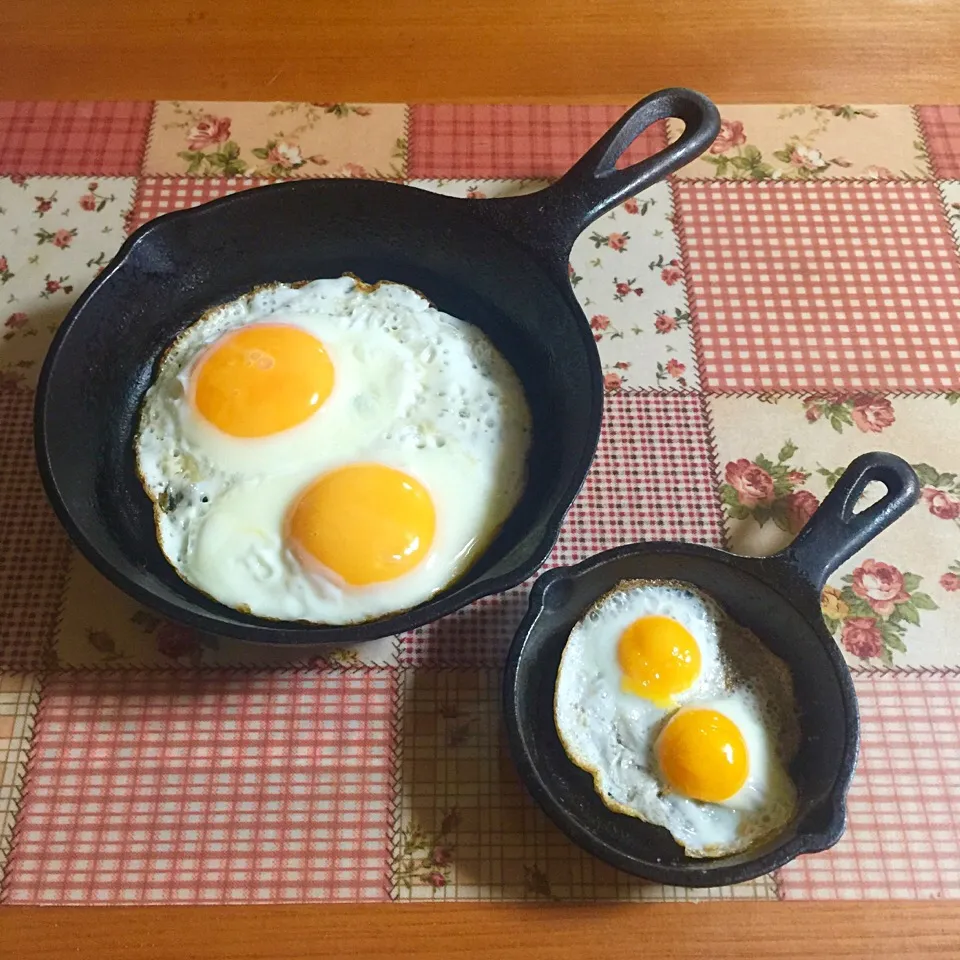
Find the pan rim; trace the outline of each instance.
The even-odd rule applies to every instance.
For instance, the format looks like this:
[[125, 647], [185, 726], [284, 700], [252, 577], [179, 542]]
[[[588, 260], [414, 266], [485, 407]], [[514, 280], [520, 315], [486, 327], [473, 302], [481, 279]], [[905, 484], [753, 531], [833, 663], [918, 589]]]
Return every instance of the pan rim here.
[[[252, 642], [291, 647], [365, 642], [414, 630], [450, 614], [483, 597], [507, 591], [535, 574], [554, 546], [565, 517], [582, 486], [597, 449], [603, 410], [602, 367], [583, 312], [568, 284], [562, 285], [547, 259], [537, 258], [533, 251], [517, 246], [555, 288], [576, 319], [590, 382], [586, 440], [569, 472], [569, 480], [557, 494], [557, 508], [543, 521], [543, 534], [530, 549], [526, 559], [496, 576], [470, 581], [470, 571], [453, 587], [407, 611], [356, 624], [322, 625], [302, 621], [270, 620], [247, 615], [219, 603], [217, 612], [196, 612], [141, 585], [129, 572], [106, 558], [77, 521], [58, 480], [48, 439], [52, 387], [56, 385], [58, 364], [66, 361], [67, 340], [84, 315], [89, 302], [125, 266], [142, 243], [174, 224], [189, 219], [199, 219], [224, 209], [247, 204], [262, 190], [289, 193], [349, 188], [374, 194], [413, 189], [425, 203], [468, 210], [477, 203], [387, 181], [326, 178], [270, 184], [218, 198], [198, 206], [165, 214], [140, 226], [125, 240], [109, 263], [78, 298], [54, 334], [38, 378], [34, 403], [34, 452], [44, 492], [62, 526], [81, 554], [105, 577], [137, 601], [170, 617], [208, 633]], [[477, 226], [513, 239], [478, 216]]]
[[[777, 869], [801, 855], [824, 851], [840, 840], [846, 825], [846, 800], [859, 754], [859, 712], [853, 679], [836, 643], [803, 609], [809, 599], [805, 588], [796, 601], [758, 568], [771, 562], [783, 564], [782, 558], [744, 556], [700, 544], [677, 541], [647, 541], [622, 545], [590, 556], [573, 565], [552, 568], [540, 576], [532, 586], [526, 611], [508, 650], [503, 676], [501, 702], [511, 757], [526, 788], [554, 824], [581, 848], [619, 869], [648, 881], [693, 888], [705, 888], [748, 882]], [[811, 626], [833, 667], [843, 704], [844, 746], [832, 788], [821, 804], [829, 809], [829, 819], [822, 829], [794, 833], [782, 843], [759, 856], [727, 866], [722, 858], [703, 861], [691, 858], [679, 865], [668, 865], [630, 855], [596, 837], [584, 822], [568, 813], [541, 776], [527, 744], [540, 738], [537, 732], [525, 734], [520, 723], [518, 681], [519, 668], [540, 614], [546, 609], [545, 596], [548, 586], [564, 578], [577, 578], [601, 566], [624, 557], [656, 553], [666, 552], [722, 562], [720, 558], [731, 557], [744, 562], [739, 568], [776, 593], [784, 603], [794, 608]], [[804, 577], [805, 586], [813, 590], [812, 584]]]

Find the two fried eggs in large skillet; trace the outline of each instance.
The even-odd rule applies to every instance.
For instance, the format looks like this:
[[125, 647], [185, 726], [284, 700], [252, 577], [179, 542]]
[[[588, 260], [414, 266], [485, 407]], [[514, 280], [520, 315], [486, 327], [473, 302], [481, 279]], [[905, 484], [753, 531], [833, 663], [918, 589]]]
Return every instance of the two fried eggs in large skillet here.
[[416, 292], [398, 284], [365, 285], [346, 277], [264, 288], [208, 312], [182, 334], [162, 358], [156, 378], [145, 395], [135, 444], [138, 472], [154, 505], [158, 540], [167, 559], [184, 580], [225, 605], [267, 618], [341, 624], [360, 622], [414, 607], [451, 584], [479, 557], [521, 497], [531, 436], [531, 415], [515, 371], [478, 328], [438, 311]]

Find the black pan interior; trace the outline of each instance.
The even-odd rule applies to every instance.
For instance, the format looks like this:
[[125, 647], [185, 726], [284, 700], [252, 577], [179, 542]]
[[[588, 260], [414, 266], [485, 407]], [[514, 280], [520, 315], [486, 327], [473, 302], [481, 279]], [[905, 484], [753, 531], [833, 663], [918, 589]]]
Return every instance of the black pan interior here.
[[55, 506], [91, 561], [139, 598], [207, 630], [273, 642], [337, 641], [342, 630], [268, 621], [226, 609], [183, 583], [162, 556], [154, 535], [152, 509], [134, 471], [133, 440], [141, 399], [152, 378], [158, 358], [179, 332], [212, 306], [235, 298], [259, 284], [355, 274], [367, 282], [392, 279], [420, 290], [441, 309], [481, 327], [508, 359], [522, 379], [535, 423], [528, 484], [521, 503], [488, 551], [457, 585], [412, 612], [349, 630], [350, 641], [398, 632], [451, 611], [474, 597], [510, 586], [531, 574], [550, 548], [563, 513], [579, 487], [595, 446], [600, 414], [599, 364], [589, 331], [560, 267], [553, 271], [472, 213], [475, 201], [455, 200], [392, 184], [350, 181], [306, 181], [262, 188], [155, 221], [139, 232], [76, 308], [56, 339], [40, 388], [39, 460]]
[[[761, 562], [733, 557], [714, 551], [676, 543], [618, 548], [606, 562], [548, 573], [542, 599], [535, 589], [529, 616], [536, 618], [521, 629], [509, 657], [505, 685], [505, 713], [516, 761], [526, 783], [546, 811], [577, 843], [616, 866], [654, 881], [691, 886], [708, 886], [742, 882], [770, 871], [803, 850], [824, 848], [837, 840], [843, 828], [843, 798], [855, 758], [857, 730], [856, 708], [848, 675], [832, 640], [823, 632], [813, 589], [798, 577], [792, 600], [756, 575]], [[566, 755], [556, 732], [553, 714], [554, 687], [562, 651], [571, 628], [593, 602], [622, 578], [678, 579], [691, 583], [713, 596], [735, 620], [751, 629], [791, 669], [802, 734], [802, 745], [789, 771], [799, 791], [799, 810], [794, 822], [785, 832], [764, 845], [741, 854], [713, 860], [689, 858], [666, 830], [609, 810], [595, 793], [591, 776], [573, 764]]]

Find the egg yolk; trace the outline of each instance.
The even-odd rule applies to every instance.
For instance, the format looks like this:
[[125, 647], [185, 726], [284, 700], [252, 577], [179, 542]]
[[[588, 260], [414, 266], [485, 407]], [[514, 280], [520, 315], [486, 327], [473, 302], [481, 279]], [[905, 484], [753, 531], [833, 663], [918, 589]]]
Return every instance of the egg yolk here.
[[288, 534], [300, 548], [351, 585], [360, 586], [394, 579], [410, 571], [424, 558], [433, 541], [436, 523], [435, 510], [429, 493], [417, 480], [398, 470], [378, 464], [357, 464], [334, 470], [320, 477], [305, 491], [292, 510], [288, 523]]
[[622, 686], [624, 690], [652, 701], [655, 705], [666, 708], [674, 705], [673, 696], [688, 689], [700, 674], [701, 656], [698, 644], [689, 631], [676, 621], [668, 617], [657, 615], [636, 618], [621, 634], [617, 647], [618, 662], [623, 675]]
[[193, 378], [193, 403], [201, 415], [221, 431], [235, 437], [262, 437], [294, 427], [315, 413], [331, 393], [334, 380], [333, 365], [322, 343], [301, 328], [278, 324], [257, 324], [229, 333], [216, 342], [203, 357]]
[[688, 709], [680, 711], [670, 719], [659, 736], [656, 746], [658, 760], [663, 776], [672, 789], [692, 799], [708, 802], [721, 802], [727, 800], [740, 790], [746, 781], [748, 773], [748, 753], [744, 738], [736, 724], [723, 714], [711, 709]]

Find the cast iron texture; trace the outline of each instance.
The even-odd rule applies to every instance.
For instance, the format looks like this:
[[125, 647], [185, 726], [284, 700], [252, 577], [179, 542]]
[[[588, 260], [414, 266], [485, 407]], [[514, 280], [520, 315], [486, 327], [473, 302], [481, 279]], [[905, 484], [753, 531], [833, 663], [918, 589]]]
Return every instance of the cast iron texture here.
[[[299, 181], [250, 190], [193, 209], [162, 216], [136, 231], [76, 304], [57, 333], [41, 373], [36, 406], [36, 453], [45, 489], [60, 520], [85, 556], [107, 577], [138, 600], [170, 616], [212, 633], [271, 643], [353, 643], [409, 630], [449, 613], [482, 596], [505, 590], [533, 574], [552, 546], [565, 513], [580, 488], [597, 444], [602, 407], [602, 384], [595, 344], [567, 279], [567, 258], [574, 239], [596, 217], [695, 158], [709, 146], [719, 129], [719, 114], [706, 97], [674, 88], [653, 94], [635, 106], [556, 184], [527, 197], [482, 201], [453, 199], [391, 183], [355, 180]], [[522, 500], [492, 545], [466, 575], [435, 598], [405, 613], [358, 625], [332, 627], [251, 617], [214, 602], [180, 580], [158, 549], [151, 507], [134, 470], [133, 438], [142, 397], [155, 374], [158, 358], [178, 334], [211, 307], [234, 299], [259, 284], [339, 276], [346, 271], [366, 281], [395, 280], [420, 290], [439, 308], [480, 327], [512, 363], [522, 381], [532, 410], [534, 430], [529, 479]], [[679, 140], [653, 157], [620, 171], [614, 163], [645, 127], [668, 116], [681, 118], [687, 127]]]
[[[573, 841], [614, 866], [651, 881], [690, 887], [719, 886], [747, 881], [777, 868], [800, 854], [825, 850], [841, 837], [845, 823], [845, 797], [856, 763], [859, 738], [858, 712], [852, 680], [836, 643], [826, 631], [820, 610], [820, 592], [829, 574], [918, 501], [919, 483], [911, 466], [889, 453], [871, 453], [855, 459], [794, 542], [780, 554], [766, 558], [746, 558], [699, 545], [675, 542], [629, 544], [594, 556], [573, 567], [553, 569], [539, 578], [533, 587], [528, 610], [509, 652], [504, 681], [504, 710], [511, 751], [522, 778], [541, 807]], [[799, 813], [786, 830], [754, 850], [714, 860], [688, 858], [666, 829], [608, 810], [594, 790], [592, 777], [568, 760], [557, 734], [553, 714], [554, 691], [561, 654], [570, 631], [591, 604], [623, 579], [682, 579], [714, 597], [734, 620], [752, 630], [791, 669], [801, 728], [801, 747], [789, 771], [799, 791]], [[853, 510], [868, 481], [882, 481], [888, 489], [882, 500], [854, 515]]]

